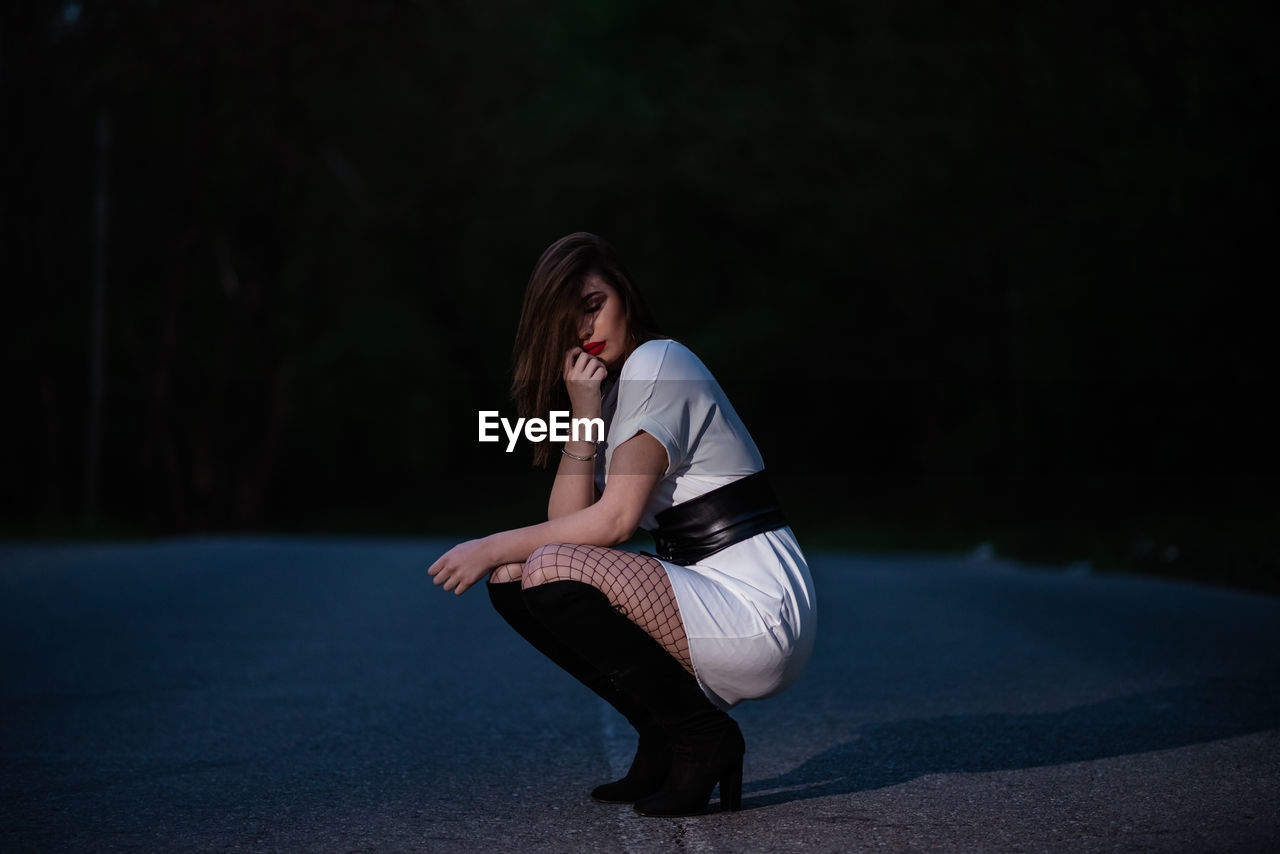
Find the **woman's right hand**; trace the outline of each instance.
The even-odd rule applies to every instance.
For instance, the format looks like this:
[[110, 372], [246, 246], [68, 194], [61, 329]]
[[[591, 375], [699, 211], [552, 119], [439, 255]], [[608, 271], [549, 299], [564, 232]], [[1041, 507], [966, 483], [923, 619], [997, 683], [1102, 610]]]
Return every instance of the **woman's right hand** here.
[[575, 346], [568, 351], [565, 358], [564, 379], [571, 403], [573, 417], [586, 418], [598, 417], [601, 412], [601, 396], [600, 387], [608, 372], [605, 363], [600, 359], [587, 353], [580, 347]]

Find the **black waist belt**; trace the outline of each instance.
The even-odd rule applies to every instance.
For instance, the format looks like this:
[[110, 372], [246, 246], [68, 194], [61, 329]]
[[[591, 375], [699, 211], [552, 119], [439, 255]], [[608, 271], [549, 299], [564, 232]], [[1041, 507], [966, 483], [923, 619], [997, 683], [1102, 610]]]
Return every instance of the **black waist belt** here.
[[649, 532], [655, 541], [658, 557], [676, 564], [685, 565], [695, 563], [729, 546], [761, 533], [783, 527], [787, 524], [763, 470], [656, 514], [657, 529]]

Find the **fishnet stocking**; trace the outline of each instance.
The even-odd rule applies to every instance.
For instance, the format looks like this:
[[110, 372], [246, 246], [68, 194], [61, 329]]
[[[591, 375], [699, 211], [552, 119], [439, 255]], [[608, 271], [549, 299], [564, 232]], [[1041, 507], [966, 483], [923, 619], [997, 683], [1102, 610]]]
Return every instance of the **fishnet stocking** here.
[[502, 565], [496, 568], [491, 575], [490, 579], [490, 583], [502, 583], [521, 580], [524, 563], [511, 563]]
[[[671, 585], [665, 569], [658, 560], [639, 554], [596, 546], [565, 544], [543, 546], [534, 552], [524, 566], [522, 576], [523, 588], [556, 581], [569, 580], [587, 583], [604, 593], [615, 609], [643, 629], [684, 666], [692, 674], [693, 670], [687, 637]], [[510, 574], [512, 564], [502, 567]]]

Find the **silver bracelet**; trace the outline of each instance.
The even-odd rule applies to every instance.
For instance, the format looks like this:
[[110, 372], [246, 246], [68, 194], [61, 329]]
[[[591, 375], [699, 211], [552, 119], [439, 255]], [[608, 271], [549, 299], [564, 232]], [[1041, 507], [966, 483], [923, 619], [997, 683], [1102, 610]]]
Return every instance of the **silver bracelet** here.
[[590, 456], [585, 457], [576, 455], [568, 451], [563, 446], [561, 450], [564, 455], [572, 459], [580, 461], [589, 461], [594, 460], [598, 452], [598, 445], [597, 448]]

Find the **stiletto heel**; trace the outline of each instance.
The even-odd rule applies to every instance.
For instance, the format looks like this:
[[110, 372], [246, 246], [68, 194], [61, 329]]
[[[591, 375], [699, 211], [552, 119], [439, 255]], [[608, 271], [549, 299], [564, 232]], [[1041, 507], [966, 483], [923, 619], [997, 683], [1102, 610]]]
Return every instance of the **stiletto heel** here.
[[729, 768], [728, 773], [720, 780], [720, 802], [722, 810], [734, 812], [741, 810], [741, 796], [743, 772], [742, 767], [742, 758], [740, 755], [734, 764]]

